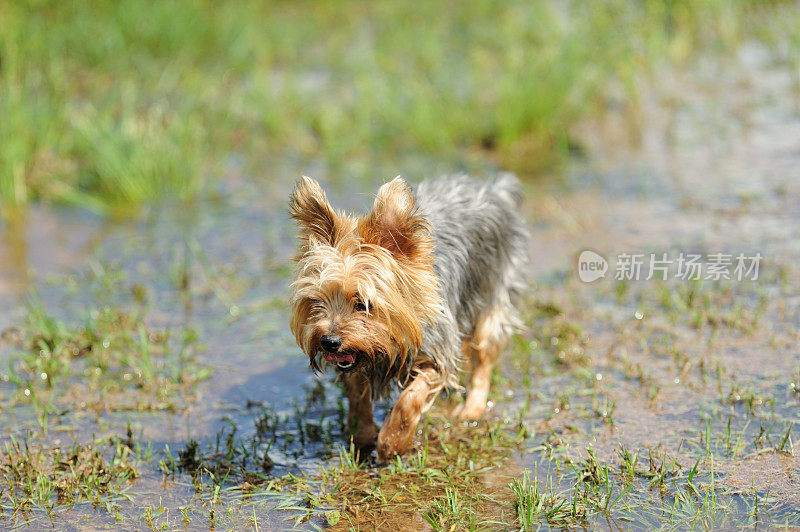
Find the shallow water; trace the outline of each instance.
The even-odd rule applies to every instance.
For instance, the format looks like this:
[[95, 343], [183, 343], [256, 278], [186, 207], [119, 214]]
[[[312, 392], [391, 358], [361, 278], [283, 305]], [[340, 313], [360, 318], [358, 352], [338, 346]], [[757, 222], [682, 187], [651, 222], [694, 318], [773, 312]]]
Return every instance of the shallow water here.
[[[800, 440], [800, 402], [789, 384], [800, 369], [798, 353], [800, 228], [800, 121], [794, 77], [761, 47], [747, 44], [734, 59], [706, 59], [688, 72], [666, 74], [644, 97], [639, 116], [608, 115], [582, 132], [592, 158], [572, 164], [558, 181], [530, 183], [525, 209], [532, 222], [533, 298], [558, 304], [569, 322], [578, 324], [586, 337], [579, 347], [586, 359], [583, 383], [558, 364], [559, 347], [533, 330], [524, 371], [516, 358], [504, 364], [515, 386], [508, 397], [497, 397], [493, 415], [512, 417], [524, 396], [532, 400], [524, 419], [537, 434], [517, 454], [518, 465], [547, 472], [551, 460], [537, 449], [548, 439], [558, 438], [561, 456], [583, 461], [589, 443], [600, 458], [611, 461], [621, 443], [632, 449], [659, 448], [688, 470], [700, 456], [704, 433], [721, 434], [729, 426], [746, 441], [757, 442], [760, 427], [772, 425]], [[316, 471], [341, 439], [342, 397], [327, 379], [321, 389], [289, 332], [286, 299], [295, 234], [284, 208], [296, 172], [292, 164], [266, 178], [246, 177], [232, 162], [217, 197], [186, 207], [164, 204], [125, 221], [110, 221], [73, 209], [37, 205], [5, 225], [0, 243], [0, 330], [21, 325], [28, 296], [34, 289], [48, 310], [68, 322], [80, 321], [88, 308], [100, 304], [129, 306], [134, 286], [147, 294], [148, 323], [158, 329], [195, 329], [203, 346], [196, 358], [214, 371], [183, 410], [153, 412], [64, 412], [42, 440], [56, 445], [125, 433], [129, 423], [136, 439], [157, 449], [182, 449], [191, 438], [205, 447], [234, 428], [242, 441], [256, 441], [274, 464], [267, 474]], [[612, 274], [592, 285], [577, 281], [575, 259], [582, 249], [592, 249], [609, 258], [623, 252], [761, 253], [765, 258], [760, 282], [702, 285], [712, 310], [722, 315], [740, 306], [734, 318], [759, 322], [751, 329], [732, 325], [696, 327], [687, 317], [692, 309], [670, 309], [663, 298], [686, 288], [678, 282], [632, 281], [621, 297]], [[753, 442], [739, 456], [716, 455], [717, 481], [733, 496], [752, 487], [770, 502], [773, 523], [796, 522], [800, 506], [800, 461], [793, 455], [759, 450]], [[198, 503], [185, 474], [167, 480], [154, 464], [132, 487], [137, 503], [122, 503], [122, 513], [133, 517], [146, 504], [175, 509]], [[366, 208], [377, 183], [348, 183], [345, 176], [322, 170], [315, 177], [332, 183], [328, 194], [337, 208]], [[0, 409], [8, 437], [36, 429], [35, 415], [27, 405]], [[597, 527], [648, 526], [665, 517], [657, 511], [639, 514], [628, 508]], [[85, 526], [84, 511], [102, 524], [110, 518], [80, 505], [59, 517], [61, 525]], [[284, 518], [265, 494], [260, 506], [274, 527]], [[256, 422], [269, 412], [271, 435], [261, 442]], [[744, 524], [750, 507], [744, 504], [726, 524]], [[0, 386], [5, 401], [18, 390], [8, 381]], [[528, 370], [534, 383], [526, 390], [519, 377]], [[3, 343], [0, 358], [4, 363], [13, 348]], [[565, 491], [572, 487], [566, 477], [558, 481]]]
[[[544, 200], [546, 225], [537, 235], [547, 243], [568, 240], [570, 245], [554, 248], [562, 268], [572, 269], [572, 278], [542, 287], [538, 297], [558, 301], [587, 334], [585, 353], [596, 382], [590, 386], [591, 397], [574, 399], [568, 410], [558, 406], [562, 378], [557, 374], [536, 380], [546, 399], [527, 414], [537, 431], [563, 439], [561, 454], [582, 461], [590, 444], [597, 456], [613, 464], [620, 445], [632, 450], [657, 449], [674, 458], [685, 473], [707, 452], [715, 453], [715, 470], [721, 493], [731, 496], [725, 517], [713, 522], [718, 526], [738, 526], [752, 522], [754, 490], [771, 513], [762, 523], [796, 523], [800, 512], [798, 505], [800, 459], [774, 450], [773, 441], [798, 440], [800, 404], [793, 383], [800, 368], [798, 351], [800, 304], [797, 295], [800, 215], [797, 172], [800, 167], [800, 120], [794, 76], [774, 63], [764, 49], [749, 44], [734, 59], [703, 62], [697, 72], [662, 79], [644, 107], [638, 149], [613, 143], [614, 138], [628, 134], [629, 123], [598, 124], [603, 142], [593, 148], [595, 166], [581, 173], [573, 189], [553, 194], [552, 204]], [[574, 279], [577, 254], [589, 248], [610, 259], [622, 253], [668, 253], [673, 260], [679, 252], [763, 254], [759, 281], [704, 282], [698, 289], [710, 302], [709, 327], [698, 327], [688, 318], [692, 308], [674, 308], [674, 297], [690, 289], [688, 281], [633, 281], [615, 284], [613, 264], [607, 278], [588, 286]], [[664, 526], [680, 486], [673, 486], [617, 513], [603, 527], [640, 525]], [[518, 457], [525, 466], [548, 471], [548, 454], [531, 453]], [[599, 396], [609, 416], [591, 415]], [[740, 452], [730, 448], [741, 443]]]

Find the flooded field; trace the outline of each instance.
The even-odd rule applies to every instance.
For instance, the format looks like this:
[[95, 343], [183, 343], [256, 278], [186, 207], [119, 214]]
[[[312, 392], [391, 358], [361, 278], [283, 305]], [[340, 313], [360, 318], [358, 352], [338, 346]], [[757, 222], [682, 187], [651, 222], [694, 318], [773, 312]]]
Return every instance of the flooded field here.
[[[304, 172], [327, 184], [336, 207], [364, 210], [383, 175], [359, 184], [315, 162], [282, 162], [267, 179], [249, 175], [231, 158], [218, 194], [190, 205], [160, 205], [124, 221], [111, 221], [71, 208], [34, 205], [3, 226], [0, 247], [0, 415], [4, 448], [0, 458], [0, 526], [49, 528], [262, 529], [333, 527], [337, 529], [403, 526], [433, 530], [558, 527], [617, 529], [800, 526], [800, 462], [794, 444], [800, 440], [800, 201], [800, 77], [774, 50], [747, 43], [732, 58], [705, 57], [687, 71], [667, 70], [651, 82], [636, 111], [611, 112], [582, 128], [588, 156], [569, 161], [560, 174], [527, 180], [524, 209], [532, 228], [531, 290], [524, 309], [528, 331], [517, 339], [496, 374], [487, 421], [463, 426], [447, 415], [458, 394], [442, 398], [420, 429], [418, 451], [386, 466], [353, 458], [343, 434], [345, 400], [330, 376], [314, 377], [288, 329], [287, 295], [295, 233], [284, 205], [295, 179]], [[674, 263], [665, 279], [615, 280], [620, 254], [677, 257], [681, 254], [763, 256], [757, 279], [676, 280]], [[610, 261], [606, 276], [590, 284], [578, 280], [577, 257], [588, 249]], [[396, 171], [411, 181], [456, 168], [433, 160], [398, 161]]]

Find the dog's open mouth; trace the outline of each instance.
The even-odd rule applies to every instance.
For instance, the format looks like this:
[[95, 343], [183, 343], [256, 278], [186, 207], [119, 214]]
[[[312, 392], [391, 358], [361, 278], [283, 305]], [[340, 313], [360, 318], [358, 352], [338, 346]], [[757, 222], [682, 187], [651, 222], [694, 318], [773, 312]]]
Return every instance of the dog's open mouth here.
[[335, 363], [339, 369], [346, 371], [354, 367], [356, 359], [355, 354], [351, 353], [325, 353], [324, 358], [327, 362], [331, 363]]

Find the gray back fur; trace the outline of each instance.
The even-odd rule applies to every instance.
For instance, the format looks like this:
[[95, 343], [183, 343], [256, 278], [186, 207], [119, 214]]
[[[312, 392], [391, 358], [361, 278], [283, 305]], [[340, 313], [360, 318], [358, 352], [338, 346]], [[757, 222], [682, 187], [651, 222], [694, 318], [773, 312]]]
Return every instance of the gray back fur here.
[[445, 308], [436, 324], [424, 329], [422, 352], [433, 360], [440, 368], [448, 385], [457, 387], [462, 340], [469, 337], [481, 315], [499, 308], [505, 316], [495, 334], [508, 338], [520, 325], [515, 307], [526, 285], [524, 277], [528, 260], [528, 235], [524, 220], [517, 210], [523, 197], [519, 180], [511, 174], [505, 174], [490, 182], [481, 182], [465, 176], [445, 177], [420, 183], [415, 190], [418, 206], [431, 223], [434, 242], [435, 270], [440, 282], [440, 289]]

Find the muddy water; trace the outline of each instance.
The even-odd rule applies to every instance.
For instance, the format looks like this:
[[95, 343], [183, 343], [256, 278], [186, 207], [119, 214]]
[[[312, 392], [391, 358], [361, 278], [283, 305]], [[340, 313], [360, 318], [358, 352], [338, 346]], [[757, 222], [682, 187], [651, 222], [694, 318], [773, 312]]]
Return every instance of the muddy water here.
[[[540, 345], [530, 355], [541, 362], [531, 390], [515, 389], [513, 396], [536, 395], [526, 420], [539, 436], [530, 442], [533, 449], [549, 434], [569, 443], [572, 458], [583, 459], [589, 443], [601, 458], [612, 460], [620, 442], [633, 449], [660, 448], [689, 468], [699, 456], [699, 435], [708, 427], [719, 433], [728, 422], [750, 441], [763, 425], [797, 423], [792, 440], [800, 442], [800, 402], [789, 390], [790, 378], [799, 371], [798, 338], [800, 296], [796, 292], [800, 254], [800, 121], [796, 80], [761, 47], [749, 44], [734, 58], [705, 60], [688, 72], [664, 74], [644, 96], [639, 114], [607, 116], [581, 133], [593, 158], [571, 166], [557, 184], [531, 184], [525, 207], [532, 222], [534, 296], [555, 303], [586, 332], [585, 352], [592, 393], [613, 406], [613, 423], [575, 413], [596, 407], [579, 394], [566, 409], [561, 398], [574, 386], [558, 367], [542, 371], [552, 361]], [[309, 401], [316, 382], [288, 330], [286, 297], [294, 230], [285, 213], [285, 199], [298, 172], [295, 165], [260, 178], [246, 178], [232, 162], [216, 198], [187, 207], [160, 206], [125, 221], [112, 222], [75, 210], [36, 205], [5, 225], [0, 243], [0, 330], [20, 324], [27, 296], [34, 289], [50, 311], [68, 322], [95, 304], [125, 305], [129, 292], [108, 292], [103, 279], [122, 275], [122, 287], [142, 286], [147, 293], [150, 323], [156, 328], [194, 328], [205, 346], [197, 357], [214, 371], [200, 386], [197, 399], [180, 412], [65, 414], [47, 437], [53, 444], [87, 440], [103, 434], [123, 434], [129, 422], [136, 437], [157, 449], [182, 447], [190, 438], [206, 443], [230, 426], [245, 440], [255, 433], [254, 421], [265, 408], [279, 419], [281, 439], [269, 451], [274, 473], [315, 470], [341, 435], [341, 400], [336, 388], [326, 383], [323, 400]], [[619, 298], [611, 269], [607, 278], [586, 286], [575, 278], [575, 258], [582, 249], [593, 249], [608, 258], [625, 253], [761, 253], [764, 257], [762, 282], [730, 288], [730, 298], [721, 285], [705, 285], [715, 305], [725, 311], [740, 303], [748, 316], [766, 299], [755, 330], [696, 328], [685, 317], [686, 312], [665, 310], [660, 293], [681, 291], [680, 283], [630, 282], [625, 296]], [[730, 491], [750, 488], [773, 494], [777, 517], [797, 512], [799, 459], [779, 453], [754, 453], [753, 445], [735, 459], [719, 458], [716, 467]], [[155, 466], [137, 484], [145, 493], [137, 502], [177, 507], [192, 501], [190, 486], [163, 482]], [[351, 184], [334, 172], [305, 170], [324, 181], [332, 179], [331, 200], [343, 208], [366, 208], [369, 192], [379, 182]], [[35, 428], [34, 414], [25, 406], [0, 411], [10, 435]], [[520, 465], [547, 469], [545, 455], [520, 451]], [[498, 398], [494, 414], [514, 411], [518, 402]], [[755, 395], [756, 413], [747, 412], [741, 396]], [[313, 431], [297, 425], [299, 415], [316, 425]], [[622, 514], [644, 525], [654, 517]], [[11, 395], [14, 386], [6, 383], [0, 393]], [[6, 359], [11, 349], [5, 345], [0, 353]]]

